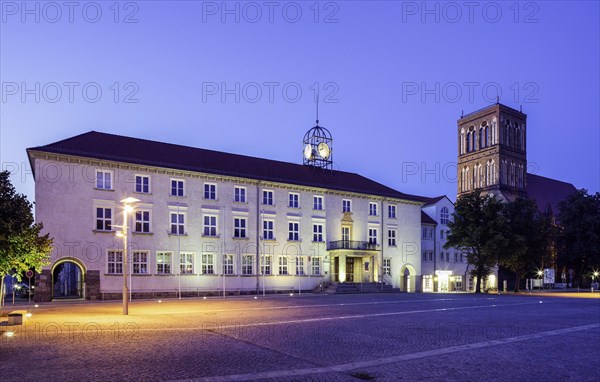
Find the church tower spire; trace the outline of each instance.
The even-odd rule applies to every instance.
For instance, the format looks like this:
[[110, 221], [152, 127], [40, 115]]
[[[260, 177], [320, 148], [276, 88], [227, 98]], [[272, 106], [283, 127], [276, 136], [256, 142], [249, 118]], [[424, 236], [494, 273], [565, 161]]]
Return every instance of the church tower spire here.
[[475, 190], [479, 190], [486, 194], [492, 194], [504, 200], [513, 200], [517, 197], [525, 195], [527, 166], [526, 149], [526, 114], [498, 103], [462, 116], [457, 120], [458, 130], [458, 158], [457, 163], [458, 197]]

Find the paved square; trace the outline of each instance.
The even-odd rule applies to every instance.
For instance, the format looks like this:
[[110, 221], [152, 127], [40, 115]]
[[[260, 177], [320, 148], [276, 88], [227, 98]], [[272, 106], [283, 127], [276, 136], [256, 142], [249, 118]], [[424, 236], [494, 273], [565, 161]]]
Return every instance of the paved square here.
[[366, 295], [316, 295], [198, 299], [193, 300], [135, 301], [130, 305], [130, 316], [122, 316], [119, 302], [49, 304], [30, 309], [34, 315], [21, 326], [1, 326], [1, 331], [14, 330], [14, 337], [2, 336], [0, 342], [0, 380], [5, 381], [42, 380], [88, 380], [92, 381], [145, 380], [252, 381], [256, 380], [291, 381], [355, 381], [363, 379], [382, 381], [454, 380], [519, 381], [600, 381], [600, 298], [564, 298], [539, 295], [405, 294]]

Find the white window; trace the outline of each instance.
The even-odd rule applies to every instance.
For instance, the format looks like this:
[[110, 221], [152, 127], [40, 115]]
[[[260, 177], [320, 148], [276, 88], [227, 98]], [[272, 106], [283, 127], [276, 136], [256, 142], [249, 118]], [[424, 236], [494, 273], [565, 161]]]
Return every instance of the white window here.
[[299, 241], [299, 223], [297, 222], [288, 222], [288, 240], [291, 241]]
[[377, 203], [370, 202], [369, 205], [369, 215], [372, 216], [377, 216]]
[[234, 273], [234, 256], [231, 254], [227, 254], [223, 255], [223, 274], [226, 275], [233, 275]]
[[121, 250], [109, 250], [107, 256], [107, 274], [123, 274], [123, 254]]
[[312, 275], [316, 276], [320, 276], [321, 274], [321, 258], [319, 257], [314, 256], [311, 260], [312, 264]]
[[396, 219], [397, 206], [395, 205], [388, 205], [388, 218], [392, 219]]
[[293, 208], [299, 208], [299, 194], [295, 193], [289, 193], [289, 200], [288, 207]]
[[237, 202], [242, 203], [246, 203], [246, 189], [247, 188], [243, 187], [236, 186], [234, 190], [234, 201]]
[[434, 252], [433, 251], [429, 251], [429, 261], [432, 262], [433, 262], [434, 254]]
[[296, 275], [303, 275], [305, 274], [304, 267], [304, 257], [300, 256], [297, 256], [296, 259]]
[[286, 256], [279, 256], [279, 275], [288, 275], [288, 260]]
[[253, 268], [254, 256], [250, 255], [242, 255], [242, 275], [252, 275], [253, 273]]
[[203, 218], [203, 235], [205, 236], [209, 236], [216, 237], [217, 235], [217, 216], [215, 215], [204, 215]]
[[193, 259], [194, 255], [193, 253], [181, 252], [180, 255], [180, 273], [183, 274], [193, 274]]
[[100, 207], [96, 207], [96, 230], [103, 231], [112, 231], [112, 208]]
[[422, 254], [422, 259], [423, 261], [427, 261], [427, 256], [428, 252], [427, 251], [423, 251]]
[[96, 170], [96, 187], [97, 189], [108, 190], [112, 190], [113, 188], [113, 183], [112, 181], [113, 177], [113, 173], [112, 171], [104, 170]]
[[150, 193], [150, 177], [145, 175], [136, 175], [135, 178], [135, 192], [140, 193]]
[[342, 211], [345, 212], [351, 212], [352, 208], [351, 207], [351, 200], [345, 199], [343, 199], [342, 202]]
[[274, 221], [272, 220], [264, 220], [263, 223], [263, 239], [266, 240], [274, 240]]
[[211, 200], [216, 200], [217, 198], [216, 188], [216, 184], [209, 183], [205, 183], [204, 186], [204, 199]]
[[388, 229], [388, 245], [391, 246], [395, 247], [396, 245], [396, 230], [394, 229]]
[[433, 228], [429, 228], [428, 231], [428, 237], [431, 239], [433, 239], [434, 230]]
[[265, 205], [274, 205], [273, 192], [274, 191], [268, 190], [263, 190], [263, 200], [262, 204]]
[[132, 272], [134, 274], [148, 274], [148, 257], [149, 251], [133, 251], [132, 267], [133, 265]]
[[262, 271], [264, 275], [271, 275], [272, 269], [272, 256], [268, 255], [264, 255], [263, 258]]
[[245, 218], [234, 218], [234, 238], [246, 238], [247, 219]]
[[391, 259], [389, 258], [384, 258], [383, 261], [383, 274], [386, 275], [391, 275]]
[[171, 224], [170, 233], [174, 235], [184, 235], [185, 233], [185, 214], [180, 212], [172, 212], [170, 213], [171, 219]]
[[202, 254], [201, 259], [201, 270], [202, 274], [214, 274], [214, 255], [212, 254]]
[[172, 252], [157, 252], [156, 256], [157, 266], [157, 274], [170, 274], [171, 272], [171, 266]]
[[440, 220], [442, 224], [447, 225], [449, 221], [449, 212], [447, 207], [443, 207], [440, 212]]
[[323, 224], [315, 223], [313, 225], [313, 241], [316, 242], [323, 242]]
[[171, 179], [171, 190], [170, 195], [173, 196], [178, 196], [183, 197], [184, 195], [184, 180], [178, 179]]
[[140, 210], [135, 212], [135, 226], [134, 228], [136, 233], [150, 233], [150, 211], [146, 210]]
[[313, 209], [316, 210], [323, 210], [323, 197], [321, 196], [314, 196], [313, 199]]
[[368, 238], [369, 244], [377, 244], [377, 229], [375, 228], [369, 228], [368, 231]]

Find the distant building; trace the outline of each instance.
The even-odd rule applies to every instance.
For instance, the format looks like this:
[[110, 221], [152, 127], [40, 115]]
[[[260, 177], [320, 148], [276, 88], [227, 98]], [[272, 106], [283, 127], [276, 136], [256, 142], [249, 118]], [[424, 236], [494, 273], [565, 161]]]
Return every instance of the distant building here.
[[527, 180], [526, 135], [526, 114], [498, 103], [463, 116], [458, 121], [458, 197], [478, 189], [485, 194], [490, 193], [503, 200], [513, 200], [517, 197], [525, 195]]
[[[572, 184], [534, 174], [527, 173], [527, 153], [526, 146], [527, 118], [526, 114], [498, 103], [463, 116], [457, 121], [458, 155], [458, 178], [457, 198], [476, 190], [495, 196], [504, 201], [513, 201], [519, 197], [526, 197], [535, 201], [540, 212], [549, 213], [556, 217], [559, 203], [578, 191]], [[540, 264], [540, 268], [557, 267], [553, 264]], [[564, 268], [560, 273], [564, 283], [566, 270]]]
[[527, 152], [526, 147], [527, 115], [502, 104], [498, 103], [463, 116], [457, 121], [458, 131], [458, 188], [457, 197], [478, 189], [484, 194], [492, 194], [504, 201], [511, 201], [518, 197], [528, 197], [534, 200], [541, 211], [551, 210], [556, 215], [558, 211], [558, 203], [577, 191], [572, 184], [534, 174], [527, 173]]
[[109, 134], [92, 131], [27, 151], [35, 176], [35, 218], [54, 239], [55, 247], [50, 263], [38, 277], [35, 299], [41, 301], [63, 298], [107, 299], [121, 298], [123, 279], [123, 241], [114, 234], [122, 230], [124, 199], [132, 196], [138, 200], [130, 217], [128, 260], [129, 283], [134, 297], [173, 296], [194, 296], [206, 293], [232, 293], [312, 290], [323, 283], [384, 281], [404, 291], [421, 291], [421, 264], [420, 247], [422, 197], [402, 193], [357, 174], [330, 169], [331, 141], [319, 134], [328, 133], [318, 126], [307, 133], [303, 149], [305, 164], [301, 165]]
[[[454, 203], [445, 195], [429, 199], [422, 208], [421, 222], [422, 226], [421, 244], [422, 256], [422, 292], [436, 292], [441, 293], [446, 292], [473, 291], [475, 287], [475, 280], [470, 275], [466, 255], [454, 248], [443, 248], [446, 243], [449, 229], [447, 225], [452, 218], [454, 211]], [[483, 286], [486, 289], [497, 289], [497, 272], [494, 271], [487, 277]]]

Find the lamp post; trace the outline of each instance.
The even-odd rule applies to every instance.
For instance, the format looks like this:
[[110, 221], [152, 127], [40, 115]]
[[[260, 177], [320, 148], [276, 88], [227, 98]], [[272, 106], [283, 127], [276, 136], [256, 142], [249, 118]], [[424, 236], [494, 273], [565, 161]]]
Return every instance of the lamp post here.
[[592, 294], [594, 292], [595, 280], [599, 275], [600, 273], [597, 271], [593, 271], [592, 276], [592, 283], [591, 290]]
[[543, 274], [543, 271], [542, 270], [538, 270], [537, 273], [538, 279], [538, 283], [539, 291], [541, 291], [541, 285], [542, 285], [541, 281], [540, 281]]
[[128, 213], [134, 211], [132, 204], [139, 202], [140, 200], [132, 197], [128, 197], [120, 201], [123, 205], [123, 223], [122, 230], [119, 235], [119, 232], [117, 235], [123, 238], [123, 271], [122, 269], [123, 277], [123, 315], [128, 315], [128, 305], [129, 301], [128, 296], [127, 273], [128, 265], [127, 259], [128, 253]]

